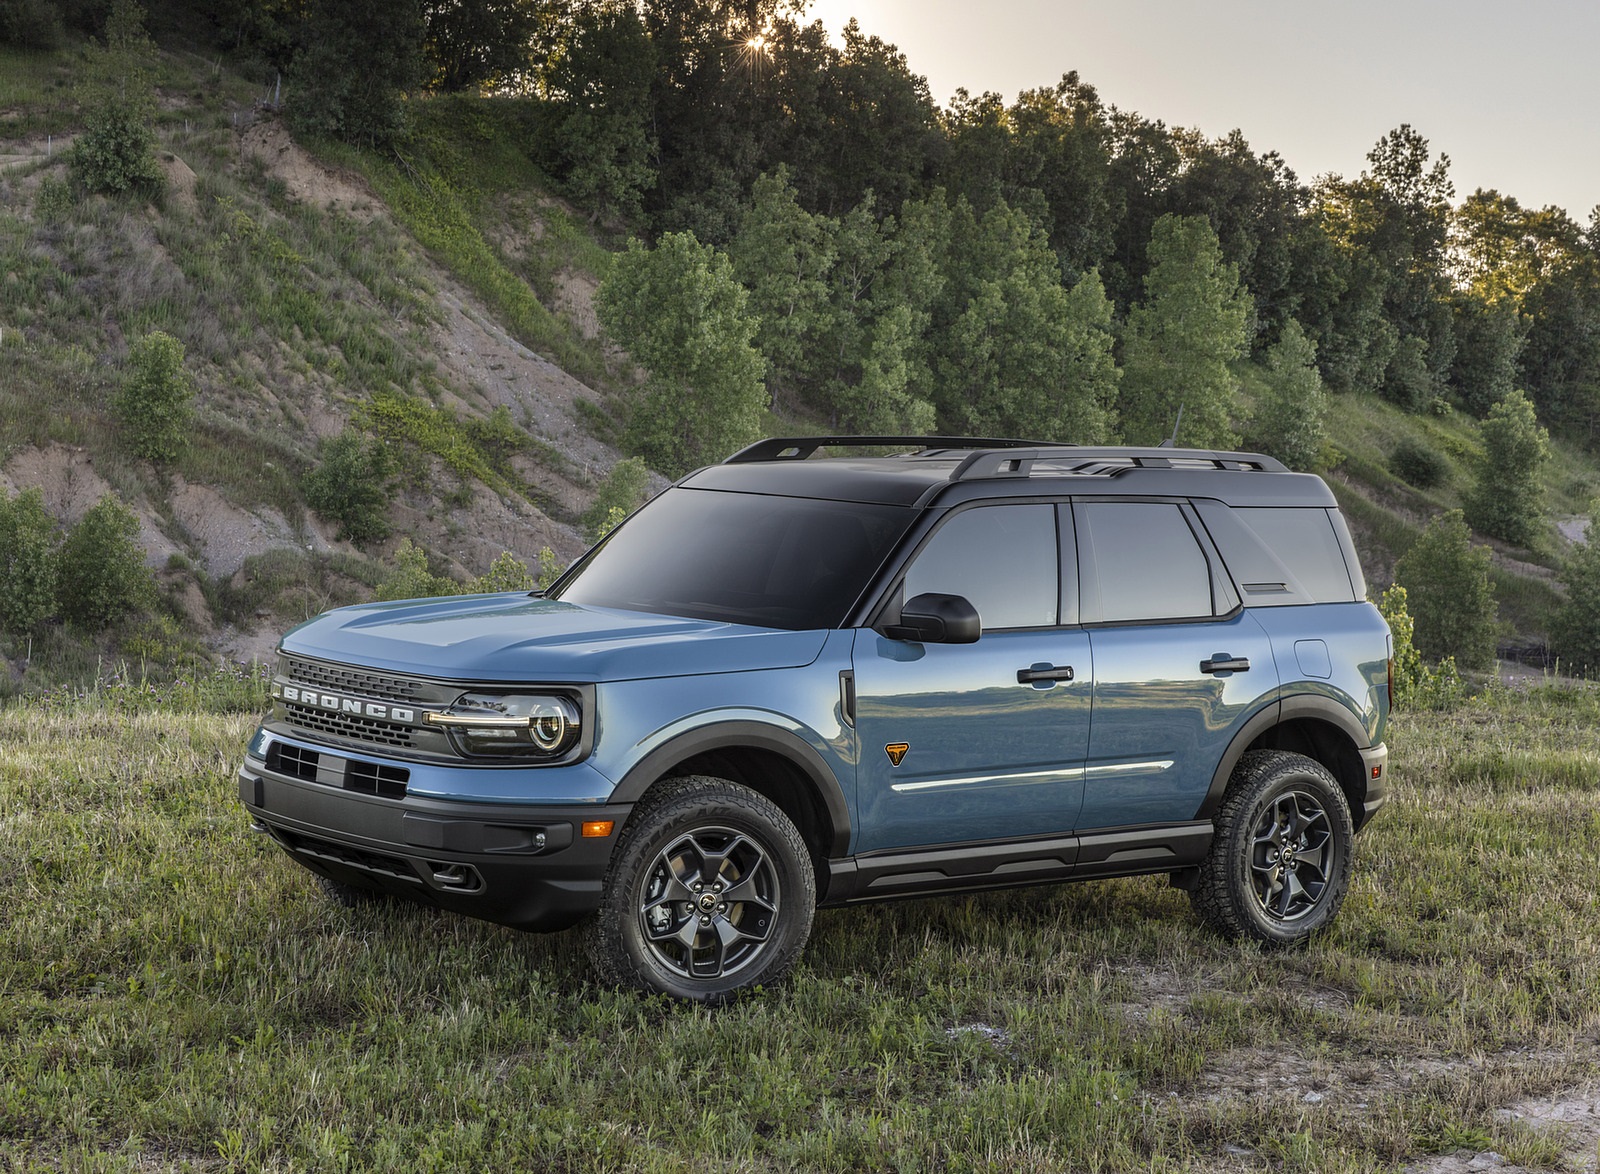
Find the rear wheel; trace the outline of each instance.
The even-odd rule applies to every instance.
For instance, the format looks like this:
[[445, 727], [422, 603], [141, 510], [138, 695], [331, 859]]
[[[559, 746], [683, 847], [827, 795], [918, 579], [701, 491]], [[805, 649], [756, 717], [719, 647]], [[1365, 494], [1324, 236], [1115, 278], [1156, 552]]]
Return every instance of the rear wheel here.
[[1301, 941], [1332, 920], [1341, 905], [1349, 882], [1354, 831], [1347, 798], [1326, 768], [1305, 756], [1279, 751], [1252, 751], [1240, 759], [1215, 821], [1216, 833], [1191, 898], [1201, 918], [1223, 934], [1281, 944]]
[[803, 841], [789, 818], [772, 802], [745, 787], [710, 777], [691, 777], [662, 783], [639, 804], [626, 824], [609, 869], [601, 905], [589, 928], [588, 949], [593, 967], [605, 982], [718, 1004], [751, 987], [777, 982], [793, 964], [807, 940], [815, 907], [815, 876]]

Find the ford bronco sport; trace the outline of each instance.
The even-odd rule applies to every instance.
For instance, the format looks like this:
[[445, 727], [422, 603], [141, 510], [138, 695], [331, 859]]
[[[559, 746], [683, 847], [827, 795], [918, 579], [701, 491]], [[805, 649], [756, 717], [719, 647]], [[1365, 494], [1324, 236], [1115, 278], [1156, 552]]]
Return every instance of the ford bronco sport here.
[[[602, 980], [714, 1003], [784, 975], [804, 947], [817, 906], [1134, 874], [1167, 874], [1217, 931], [1271, 943], [1302, 940], [1334, 917], [1349, 883], [1353, 835], [1386, 800], [1389, 631], [1370, 602], [1347, 528], [1326, 484], [1257, 454], [936, 438], [769, 439], [678, 481], [596, 545], [546, 592], [368, 604], [324, 613], [283, 637], [268, 714], [239, 770], [240, 795], [254, 822], [343, 901], [387, 893], [529, 930], [585, 924], [591, 964]], [[865, 446], [913, 448], [896, 456], [858, 456]]]

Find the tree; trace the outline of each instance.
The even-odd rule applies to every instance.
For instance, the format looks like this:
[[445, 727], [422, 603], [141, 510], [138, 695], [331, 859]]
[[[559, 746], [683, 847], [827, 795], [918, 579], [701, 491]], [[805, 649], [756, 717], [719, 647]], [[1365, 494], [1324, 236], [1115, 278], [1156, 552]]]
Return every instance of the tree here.
[[155, 598], [155, 584], [137, 540], [141, 528], [133, 511], [108, 494], [92, 507], [68, 533], [61, 549], [59, 598], [64, 618], [93, 631], [111, 626], [133, 612], [149, 606]]
[[37, 628], [56, 610], [59, 576], [59, 539], [54, 522], [44, 507], [41, 491], [36, 487], [9, 498], [0, 497], [0, 631], [21, 635]]
[[1452, 297], [1457, 347], [1451, 370], [1451, 381], [1463, 405], [1480, 419], [1510, 393], [1515, 385], [1518, 358], [1523, 345], [1524, 328], [1514, 300], [1507, 297], [1492, 303], [1471, 292], [1462, 292]]
[[84, 112], [84, 129], [72, 143], [70, 167], [76, 180], [89, 190], [113, 195], [134, 194], [149, 197], [160, 193], [166, 179], [156, 159], [153, 121], [156, 109], [155, 91], [147, 69], [155, 50], [144, 30], [144, 11], [132, 0], [116, 0], [107, 21], [104, 43], [93, 48], [79, 96]]
[[1166, 215], [1156, 223], [1149, 245], [1150, 267], [1144, 281], [1144, 300], [1130, 312], [1123, 338], [1123, 375], [1120, 401], [1124, 435], [1130, 443], [1154, 445], [1173, 434], [1181, 407], [1184, 413], [1178, 439], [1188, 446], [1231, 447], [1238, 443], [1230, 421], [1236, 405], [1238, 385], [1228, 365], [1246, 350], [1249, 294], [1240, 288], [1235, 267], [1223, 262], [1215, 233], [1204, 218]]
[[178, 340], [162, 331], [154, 331], [140, 338], [132, 348], [129, 361], [130, 372], [116, 398], [115, 407], [121, 419], [130, 432], [133, 450], [137, 455], [157, 463], [171, 463], [188, 444], [195, 394], [195, 382], [183, 366], [185, 350]]
[[1396, 583], [1383, 593], [1379, 602], [1379, 610], [1389, 625], [1392, 639], [1393, 704], [1397, 709], [1408, 708], [1435, 709], [1445, 707], [1459, 700], [1465, 691], [1453, 657], [1445, 657], [1434, 667], [1428, 667], [1414, 643], [1414, 622], [1408, 611], [1406, 588]]
[[1470, 531], [1461, 510], [1453, 510], [1434, 518], [1414, 545], [1397, 563], [1395, 581], [1406, 588], [1414, 621], [1414, 638], [1417, 649], [1435, 663], [1451, 656], [1464, 668], [1484, 669], [1493, 664], [1498, 626], [1493, 591], [1489, 578], [1491, 556], [1488, 546], [1472, 546]]
[[1526, 548], [1536, 541], [1543, 524], [1543, 500], [1542, 471], [1550, 456], [1547, 431], [1539, 425], [1532, 404], [1521, 391], [1514, 391], [1494, 407], [1481, 427], [1486, 452], [1476, 485], [1465, 501], [1466, 518], [1475, 529]]
[[422, 52], [424, 28], [421, 0], [310, 0], [298, 35], [302, 44], [287, 73], [286, 114], [295, 131], [369, 145], [386, 145], [398, 138], [405, 128], [403, 97], [420, 84], [424, 70]]
[[581, 518], [585, 534], [592, 543], [601, 538], [644, 502], [649, 492], [649, 474], [644, 462], [638, 458], [628, 458], [617, 463], [598, 486], [594, 502]]
[[1315, 464], [1321, 449], [1326, 398], [1316, 363], [1316, 346], [1308, 340], [1297, 322], [1291, 318], [1284, 327], [1279, 341], [1267, 350], [1265, 362], [1266, 390], [1258, 400], [1251, 428], [1256, 445], [1292, 468], [1306, 470]]
[[429, 88], [443, 92], [459, 92], [491, 87], [527, 72], [537, 35], [556, 18], [549, 0], [423, 0], [424, 46], [430, 76]]
[[1600, 548], [1594, 519], [1600, 518], [1600, 500], [1590, 504], [1590, 524], [1584, 541], [1575, 545], [1561, 568], [1559, 577], [1567, 592], [1566, 598], [1554, 616], [1550, 632], [1553, 651], [1568, 671], [1592, 677], [1600, 673]]
[[362, 546], [380, 541], [391, 533], [387, 510], [392, 492], [395, 469], [393, 456], [381, 440], [347, 429], [336, 437], [319, 441], [319, 464], [302, 478], [302, 488], [308, 505], [319, 514], [340, 526], [339, 536]]
[[635, 238], [615, 261], [613, 271], [598, 291], [596, 304], [603, 327], [648, 374], [633, 403], [624, 441], [635, 453], [669, 476], [678, 476], [708, 461], [717, 460], [759, 437], [767, 395], [761, 381], [766, 364], [752, 343], [758, 325], [748, 311], [748, 295], [735, 279], [729, 258], [687, 233], [667, 233], [653, 250]]

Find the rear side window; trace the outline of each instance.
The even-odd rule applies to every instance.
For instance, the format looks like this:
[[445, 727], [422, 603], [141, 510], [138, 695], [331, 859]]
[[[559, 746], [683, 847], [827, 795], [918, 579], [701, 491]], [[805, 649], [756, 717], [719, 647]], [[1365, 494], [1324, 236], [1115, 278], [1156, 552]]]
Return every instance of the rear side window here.
[[1358, 597], [1347, 567], [1334, 512], [1323, 508], [1229, 508], [1219, 503], [1194, 503], [1249, 606], [1266, 606], [1329, 602], [1350, 602]]
[[1080, 565], [1086, 621], [1096, 612], [1103, 623], [1209, 617], [1214, 614], [1211, 568], [1182, 510], [1177, 504], [1136, 502], [1079, 503], [1075, 508], [1082, 559]]

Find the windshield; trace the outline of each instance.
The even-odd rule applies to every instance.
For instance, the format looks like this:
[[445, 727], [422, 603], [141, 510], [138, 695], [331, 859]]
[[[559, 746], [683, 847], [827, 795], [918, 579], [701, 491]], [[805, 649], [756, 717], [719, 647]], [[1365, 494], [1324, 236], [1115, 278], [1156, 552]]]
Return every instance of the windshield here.
[[795, 630], [838, 627], [916, 514], [907, 507], [678, 488], [656, 498], [599, 546], [551, 596], [565, 602]]

